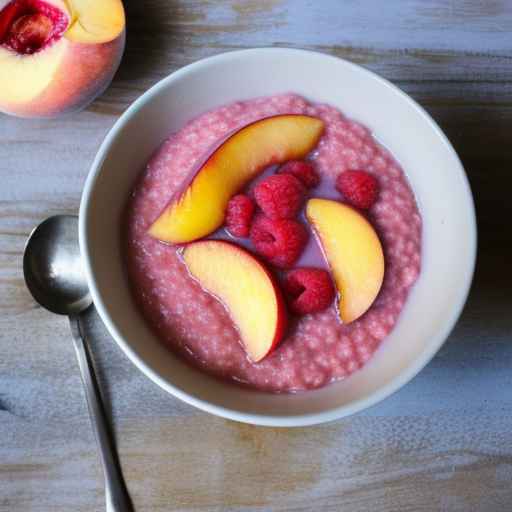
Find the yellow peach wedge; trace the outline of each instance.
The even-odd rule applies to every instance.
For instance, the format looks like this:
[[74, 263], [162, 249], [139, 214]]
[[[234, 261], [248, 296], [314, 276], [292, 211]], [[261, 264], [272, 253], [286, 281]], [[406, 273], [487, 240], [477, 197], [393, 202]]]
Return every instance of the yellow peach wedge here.
[[14, 0], [8, 1], [0, 0], [0, 100], [0, 110], [8, 114], [24, 117], [52, 117], [82, 109], [97, 97], [110, 83], [122, 57], [125, 41], [125, 16], [121, 0]]
[[341, 320], [345, 323], [353, 322], [367, 311], [377, 297], [383, 281], [385, 266], [383, 251], [379, 238], [373, 227], [363, 215], [350, 206], [332, 200], [313, 198], [308, 201], [306, 208], [306, 217], [316, 234], [332, 273], [338, 293], [338, 309]]
[[254, 362], [260, 361], [274, 349], [281, 340], [285, 332], [287, 321], [286, 309], [279, 289], [271, 275], [257, 259], [245, 250], [231, 243], [218, 240], [206, 240], [192, 243], [186, 246], [183, 252], [183, 258], [189, 272], [207, 292], [219, 299], [225, 306], [239, 331], [242, 343], [250, 359]]
[[183, 191], [174, 197], [149, 229], [150, 235], [162, 241], [178, 244], [185, 243], [201, 238], [213, 232], [223, 224], [227, 205], [230, 199], [265, 168], [271, 165], [305, 157], [316, 145], [323, 132], [324, 125], [320, 119], [304, 115], [287, 114], [264, 118], [242, 128], [225, 139], [192, 174], [193, 177]]

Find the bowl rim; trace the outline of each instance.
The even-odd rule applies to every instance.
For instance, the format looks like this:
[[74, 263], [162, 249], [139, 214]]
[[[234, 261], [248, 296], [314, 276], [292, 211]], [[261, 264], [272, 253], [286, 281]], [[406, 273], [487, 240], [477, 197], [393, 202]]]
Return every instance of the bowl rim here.
[[[335, 420], [357, 413], [374, 405], [389, 397], [414, 378], [433, 358], [447, 338], [454, 327], [464, 307], [471, 287], [476, 263], [477, 247], [477, 228], [474, 202], [469, 182], [461, 161], [447, 137], [427, 111], [398, 87], [386, 79], [359, 65], [338, 57], [315, 51], [281, 47], [277, 48], [264, 47], [225, 52], [193, 62], [173, 72], [156, 83], [135, 100], [116, 121], [103, 140], [93, 161], [84, 185], [79, 211], [79, 241], [84, 263], [84, 268], [94, 304], [101, 319], [118, 345], [134, 365], [162, 389], [186, 403], [206, 412], [231, 420], [262, 426], [283, 427], [295, 427], [315, 425]], [[458, 168], [452, 171], [459, 173], [464, 188], [468, 218], [470, 226], [469, 239], [470, 250], [466, 255], [466, 262], [465, 284], [452, 308], [450, 318], [439, 329], [428, 345], [414, 362], [384, 386], [365, 397], [327, 411], [294, 416], [246, 413], [210, 403], [184, 391], [159, 375], [138, 356], [122, 336], [108, 312], [96, 285], [86, 236], [88, 211], [91, 206], [90, 198], [111, 145], [133, 115], [142, 109], [148, 101], [174, 81], [204, 66], [247, 55], [266, 52], [285, 55], [291, 52], [299, 55], [319, 57], [357, 70], [368, 78], [391, 90], [412, 107], [426, 121], [455, 160]]]

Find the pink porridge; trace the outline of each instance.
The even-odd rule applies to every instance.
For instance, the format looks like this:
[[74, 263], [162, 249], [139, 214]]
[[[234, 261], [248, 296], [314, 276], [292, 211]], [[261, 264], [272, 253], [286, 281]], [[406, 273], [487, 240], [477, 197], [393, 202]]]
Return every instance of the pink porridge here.
[[[134, 190], [127, 209], [126, 255], [128, 272], [135, 298], [148, 322], [167, 346], [195, 366], [211, 374], [261, 390], [276, 392], [289, 392], [317, 388], [346, 377], [362, 367], [393, 328], [420, 270], [421, 236], [421, 219], [412, 191], [402, 170], [387, 150], [378, 144], [366, 127], [346, 118], [332, 106], [309, 103], [298, 95], [288, 94], [234, 103], [204, 114], [193, 120], [166, 140], [149, 162]], [[335, 178], [344, 170], [363, 169], [377, 177], [380, 187], [379, 198], [370, 211], [369, 218], [379, 235], [384, 249], [386, 264], [384, 283], [376, 300], [366, 314], [346, 326], [341, 323], [334, 305], [319, 313], [291, 318], [288, 333], [274, 352], [257, 364], [250, 362], [240, 342], [239, 334], [224, 306], [200, 287], [190, 276], [175, 247], [161, 243], [148, 235], [147, 230], [199, 160], [203, 159], [213, 145], [234, 130], [261, 118], [284, 113], [306, 114], [320, 118], [325, 122], [325, 133], [310, 157], [322, 179], [321, 185], [309, 193], [316, 197], [339, 198], [334, 187]], [[326, 266], [314, 237], [310, 236], [309, 244], [297, 265]], [[216, 232], [215, 237], [227, 236]]]

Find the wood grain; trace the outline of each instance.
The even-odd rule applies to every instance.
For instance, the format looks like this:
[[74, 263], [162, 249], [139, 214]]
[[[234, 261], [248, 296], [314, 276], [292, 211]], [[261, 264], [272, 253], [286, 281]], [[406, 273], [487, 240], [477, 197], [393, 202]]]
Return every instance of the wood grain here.
[[58, 121], [0, 118], [0, 512], [78, 512], [104, 509], [103, 483], [66, 322], [37, 308], [22, 284], [21, 258], [24, 242], [32, 227], [49, 214], [76, 212], [84, 179], [98, 146], [118, 115], [142, 92], [175, 69], [203, 57], [230, 50], [259, 46], [289, 46], [318, 50], [355, 61], [393, 81], [423, 105], [445, 130], [465, 164], [475, 196], [479, 226], [479, 259], [473, 289], [460, 322], [437, 357], [412, 383], [383, 403], [355, 417], [319, 427], [283, 430], [245, 426], [208, 416], [168, 396], [139, 373], [112, 342], [94, 311], [87, 313], [83, 326], [92, 345], [106, 401], [111, 411], [122, 463], [137, 511], [317, 510], [328, 511], [506, 511], [512, 508], [512, 339], [510, 261], [512, 257], [512, 203], [510, 199], [512, 158], [512, 3], [501, 0], [424, 0], [387, 2], [385, 7], [372, 1], [351, 2], [298, 0], [126, 0], [128, 24], [127, 51], [111, 88], [86, 111]]

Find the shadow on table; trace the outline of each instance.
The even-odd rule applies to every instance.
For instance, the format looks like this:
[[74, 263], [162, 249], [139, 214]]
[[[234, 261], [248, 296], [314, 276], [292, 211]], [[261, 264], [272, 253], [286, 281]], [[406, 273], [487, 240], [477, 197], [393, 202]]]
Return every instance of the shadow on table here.
[[387, 400], [363, 413], [363, 415], [401, 415], [406, 409], [410, 415], [425, 416], [441, 412], [448, 415], [459, 414], [462, 410], [471, 409], [487, 415], [503, 415], [512, 413], [512, 373], [509, 368], [512, 357], [512, 295], [510, 263], [512, 259], [512, 230], [509, 223], [512, 218], [512, 146], [510, 142], [510, 116], [501, 115], [496, 105], [473, 107], [461, 98], [462, 107], [443, 106], [442, 90], [437, 99], [435, 89], [428, 109], [452, 142], [462, 161], [469, 178], [475, 202], [478, 226], [478, 250], [476, 270], [470, 295], [460, 319], [447, 342], [432, 361], [413, 381]]
[[174, 45], [175, 25], [173, 21], [176, 16], [176, 7], [173, 2], [141, 2], [137, 0], [124, 0], [127, 24], [127, 33], [125, 54], [116, 79], [123, 80], [134, 80], [144, 78], [156, 74], [164, 69], [169, 52], [169, 47]]
[[456, 109], [448, 113], [452, 116], [452, 121], [440, 120], [461, 158], [469, 178], [475, 202], [478, 226], [478, 251], [476, 271], [472, 288], [468, 302], [454, 335], [459, 336], [464, 335], [471, 336], [475, 339], [509, 341], [512, 333], [512, 283], [510, 265], [512, 258], [512, 230], [509, 223], [512, 218], [512, 147], [509, 140], [510, 128], [510, 120], [499, 114], [498, 108], [474, 108], [458, 122]]

